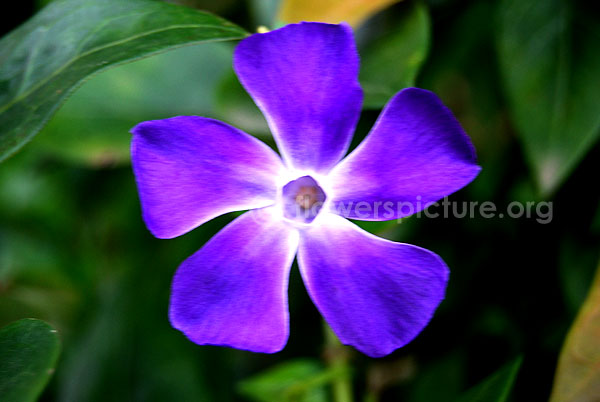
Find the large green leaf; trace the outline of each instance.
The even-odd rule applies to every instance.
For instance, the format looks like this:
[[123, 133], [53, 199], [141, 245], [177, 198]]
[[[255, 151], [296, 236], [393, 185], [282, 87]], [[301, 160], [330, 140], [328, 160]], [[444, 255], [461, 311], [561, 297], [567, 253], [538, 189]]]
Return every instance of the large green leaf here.
[[395, 93], [404, 88], [414, 86], [416, 77], [426, 57], [429, 45], [430, 20], [426, 6], [418, 2], [404, 5], [403, 12], [389, 32], [382, 36], [374, 39], [361, 53], [360, 81], [365, 94], [364, 107], [369, 108], [382, 108]]
[[246, 35], [244, 30], [218, 17], [199, 11], [154, 0], [56, 0], [23, 25], [0, 40], [0, 161], [12, 154], [37, 133], [64, 100], [86, 77], [110, 66], [132, 60], [179, 45], [209, 41], [238, 39]]
[[500, 66], [510, 110], [527, 158], [542, 194], [549, 195], [561, 184], [597, 139], [600, 132], [600, 115], [598, 108], [600, 101], [600, 52], [596, 49], [600, 38], [600, 26], [597, 15], [575, 9], [580, 2], [570, 2], [566, 0], [551, 0], [540, 2], [516, 0], [505, 0], [500, 3], [498, 46]]
[[39, 395], [48, 381], [52, 374], [59, 354], [60, 346], [56, 330], [43, 321], [32, 319], [23, 319], [8, 325], [0, 329], [0, 400], [4, 402], [21, 402], [34, 401]]
[[596, 401], [600, 392], [600, 268], [600, 264], [597, 269], [595, 278], [590, 288], [587, 298], [570, 330], [562, 349], [557, 369], [551, 398], [551, 402], [572, 401]]
[[470, 389], [457, 400], [460, 402], [506, 402], [522, 362], [522, 358], [518, 358], [503, 367], [482, 382]]

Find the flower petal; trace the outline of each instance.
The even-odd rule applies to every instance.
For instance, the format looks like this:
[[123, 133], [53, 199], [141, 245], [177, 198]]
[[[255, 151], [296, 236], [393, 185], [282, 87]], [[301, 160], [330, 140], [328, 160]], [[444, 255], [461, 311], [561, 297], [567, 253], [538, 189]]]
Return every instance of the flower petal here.
[[171, 238], [183, 234], [207, 221], [227, 212], [263, 207], [273, 204], [276, 198], [277, 186], [276, 180], [283, 167], [281, 160], [273, 150], [252, 136], [216, 120], [192, 116], [183, 116], [168, 119], [143, 122], [132, 129], [132, 162], [141, 202], [144, 221], [151, 232], [158, 238]]
[[282, 222], [272, 208], [250, 211], [239, 217], [213, 237], [206, 245], [182, 263], [178, 269], [173, 280], [169, 315], [171, 324], [195, 343], [226, 346], [258, 352], [272, 353], [283, 349], [289, 334], [289, 318], [287, 306], [287, 296], [288, 276], [297, 248], [298, 239], [297, 232]]
[[332, 190], [332, 209], [340, 215], [354, 219], [375, 220], [386, 220], [410, 215], [423, 209], [432, 203], [460, 189], [474, 179], [480, 170], [476, 163], [475, 151], [468, 137], [452, 114], [434, 93], [416, 88], [408, 88], [395, 95], [387, 105], [369, 135], [350, 155], [337, 165], [330, 175]]
[[322, 314], [342, 343], [353, 346], [370, 357], [381, 357], [410, 342], [427, 324], [444, 296], [448, 275], [447, 267], [437, 254], [415, 246], [384, 240], [362, 230], [344, 218], [328, 213], [319, 224], [301, 232], [298, 259], [300, 270], [309, 294]]
[[359, 115], [362, 102], [362, 91], [358, 82], [358, 56], [350, 27], [344, 24], [338, 25], [319, 23], [301, 23], [289, 25], [277, 30], [261, 34], [255, 34], [241, 41], [235, 50], [234, 59], [234, 68], [241, 82], [265, 115], [283, 157], [290, 168], [326, 173], [346, 154]]

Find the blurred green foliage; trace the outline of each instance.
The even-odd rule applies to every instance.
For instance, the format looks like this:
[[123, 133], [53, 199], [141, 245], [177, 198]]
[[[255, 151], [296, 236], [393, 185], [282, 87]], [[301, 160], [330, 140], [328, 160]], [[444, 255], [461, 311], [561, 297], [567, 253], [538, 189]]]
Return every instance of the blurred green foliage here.
[[232, 46], [216, 43], [184, 47], [147, 59], [117, 67], [91, 80], [79, 89], [43, 130], [37, 145], [50, 155], [82, 165], [97, 167], [129, 164], [129, 136], [125, 134], [136, 124], [141, 121], [191, 114], [215, 116], [215, 108], [213, 98], [219, 83], [229, 70], [232, 74], [231, 59]]
[[[402, 14], [394, 16], [393, 22], [384, 25], [380, 20], [385, 17], [373, 18], [369, 25], [364, 28], [365, 34], [370, 36], [361, 54], [360, 81], [364, 92], [364, 108], [381, 109], [393, 95], [401, 89], [415, 85], [416, 76], [425, 60], [429, 44], [430, 24], [427, 8], [421, 3], [415, 2], [405, 7]], [[392, 27], [385, 30], [379, 29], [380, 25]]]
[[[599, 52], [596, 34], [599, 24], [595, 6], [581, 1], [571, 3], [497, 0], [432, 0], [422, 3], [406, 0], [373, 16], [355, 31], [365, 69], [361, 73], [370, 109], [363, 112], [352, 147], [357, 145], [375, 121], [385, 98], [407, 84], [435, 90], [451, 109], [474, 141], [483, 171], [469, 187], [451, 196], [452, 201], [493, 201], [501, 210], [511, 202], [552, 201], [552, 220], [544, 225], [532, 218], [408, 218], [401, 221], [360, 223], [362, 227], [386, 238], [428, 248], [441, 255], [452, 270], [447, 296], [429, 326], [413, 342], [384, 359], [371, 359], [344, 348], [354, 394], [371, 400], [421, 402], [454, 400], [521, 355], [525, 357], [508, 400], [523, 401], [545, 400], [550, 396], [557, 360], [566, 334], [584, 300], [600, 256], [600, 200], [597, 95], [599, 78], [595, 66]], [[231, 60], [234, 41], [190, 46], [104, 71], [81, 86], [35, 139], [19, 153], [0, 164], [0, 326], [28, 316], [47, 320], [59, 331], [64, 351], [42, 401], [135, 401], [330, 400], [336, 375], [327, 363], [321, 319], [305, 291], [295, 266], [289, 286], [291, 331], [288, 347], [276, 355], [263, 355], [224, 348], [196, 346], [169, 325], [167, 315], [170, 280], [177, 266], [234, 217], [225, 215], [179, 238], [163, 242], [152, 237], [143, 224], [129, 160], [129, 129], [139, 121], [185, 114], [205, 115], [227, 121], [274, 145], [264, 119], [232, 73]], [[251, 32], [259, 25], [276, 26], [277, 1], [220, 1], [188, 0], [187, 5], [215, 12]], [[558, 161], [558, 170], [543, 170], [548, 161]], [[381, 86], [380, 97], [368, 91], [369, 84]]]

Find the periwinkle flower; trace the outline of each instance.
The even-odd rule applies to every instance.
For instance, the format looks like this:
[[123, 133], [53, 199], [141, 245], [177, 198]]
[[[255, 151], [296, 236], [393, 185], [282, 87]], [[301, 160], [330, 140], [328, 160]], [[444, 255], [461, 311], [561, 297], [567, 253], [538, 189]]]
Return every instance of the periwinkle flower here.
[[221, 122], [202, 117], [184, 116], [141, 123], [133, 129], [132, 158], [145, 224], [157, 238], [173, 238], [187, 232], [213, 218], [232, 211], [251, 210], [235, 219], [178, 267], [172, 286], [169, 315], [172, 325], [196, 343], [228, 346], [258, 352], [277, 352], [285, 346], [289, 333], [287, 298], [288, 275], [295, 257], [310, 297], [342, 343], [351, 345], [371, 357], [383, 356], [411, 341], [427, 324], [443, 298], [448, 278], [448, 268], [438, 255], [416, 246], [384, 240], [362, 230], [345, 218], [372, 220], [395, 219], [418, 211], [468, 184], [479, 173], [473, 145], [454, 117], [433, 93], [415, 88], [404, 89], [390, 100], [366, 139], [345, 158], [361, 109], [362, 93], [358, 80], [359, 61], [350, 26], [303, 22], [266, 33], [252, 35], [239, 43], [234, 53], [234, 69], [241, 82], [266, 117], [282, 157], [254, 137]]

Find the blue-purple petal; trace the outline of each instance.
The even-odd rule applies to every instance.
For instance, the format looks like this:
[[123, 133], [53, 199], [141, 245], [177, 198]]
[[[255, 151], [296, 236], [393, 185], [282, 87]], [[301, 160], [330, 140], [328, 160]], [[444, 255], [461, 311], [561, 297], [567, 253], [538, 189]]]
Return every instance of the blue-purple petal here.
[[444, 297], [448, 276], [448, 268], [439, 256], [427, 250], [411, 245], [393, 242], [379, 238], [360, 229], [344, 218], [329, 213], [315, 226], [301, 232], [298, 259], [300, 270], [309, 294], [319, 310], [343, 344], [347, 344], [372, 357], [381, 357], [408, 343], [427, 325], [436, 309]]
[[221, 214], [233, 211], [264, 207], [273, 204], [277, 194], [277, 181], [283, 167], [281, 160], [273, 150], [255, 138], [237, 129], [215, 120], [192, 116], [184, 116], [161, 120], [142, 122], [132, 130], [132, 162], [139, 193], [144, 221], [151, 232], [158, 238], [170, 238], [178, 236]]
[[399, 218], [415, 213], [458, 190], [473, 180], [480, 171], [472, 143], [449, 109], [445, 107], [434, 93], [416, 88], [409, 88], [400, 92], [389, 101], [372, 130], [363, 142], [330, 173], [333, 192], [332, 208], [337, 214], [354, 219], [373, 220], [383, 220]]
[[288, 276], [297, 248], [298, 239], [297, 232], [281, 221], [278, 213], [272, 208], [250, 211], [239, 217], [223, 229], [198, 251], [182, 263], [178, 269], [173, 280], [169, 314], [172, 325], [183, 332], [189, 339], [198, 344], [220, 345], [258, 352], [272, 353], [281, 350], [286, 343], [289, 333], [289, 321], [287, 301]]
[[358, 57], [351, 29], [347, 24], [337, 25], [318, 23], [301, 23], [288, 25], [280, 29], [266, 33], [253, 35], [241, 41], [234, 53], [234, 68], [241, 82], [265, 115], [283, 157], [289, 167], [301, 170], [326, 173], [345, 155], [360, 113], [362, 101], [362, 92], [358, 80]]

